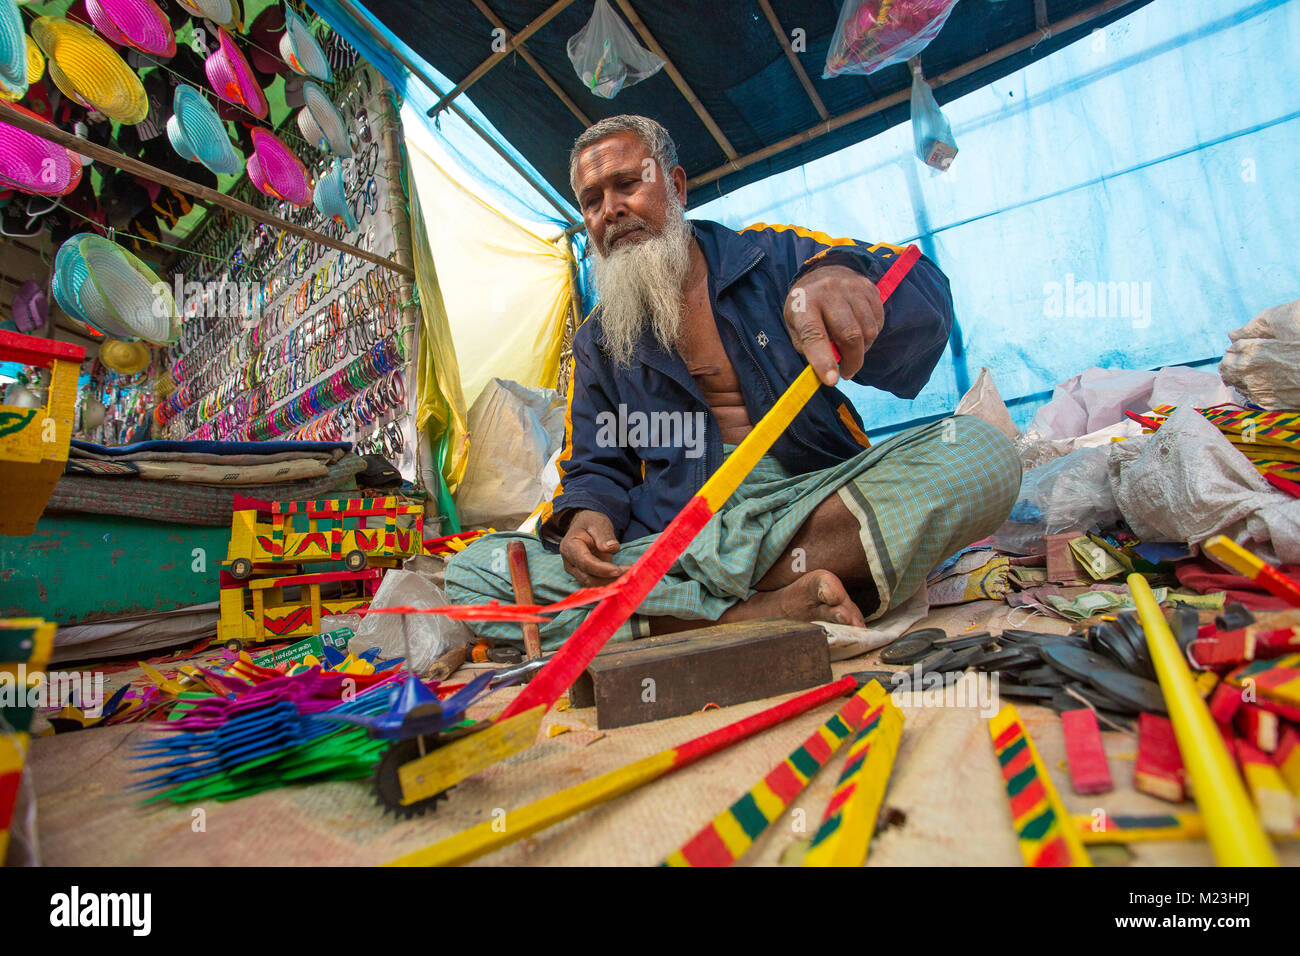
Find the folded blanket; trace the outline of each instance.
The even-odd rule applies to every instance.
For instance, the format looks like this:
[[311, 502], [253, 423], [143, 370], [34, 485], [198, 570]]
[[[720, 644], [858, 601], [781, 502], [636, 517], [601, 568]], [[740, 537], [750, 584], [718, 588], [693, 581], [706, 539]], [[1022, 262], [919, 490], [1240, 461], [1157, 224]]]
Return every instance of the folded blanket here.
[[236, 456], [251, 456], [250, 461], [264, 462], [279, 459], [266, 457], [285, 455], [292, 459], [309, 458], [322, 458], [327, 461], [337, 460], [352, 449], [348, 442], [277, 441], [253, 442], [193, 441], [149, 441], [119, 446], [105, 446], [74, 439], [70, 442], [70, 456], [124, 460], [138, 460], [142, 459], [165, 460], [171, 458], [208, 463], [225, 462]]

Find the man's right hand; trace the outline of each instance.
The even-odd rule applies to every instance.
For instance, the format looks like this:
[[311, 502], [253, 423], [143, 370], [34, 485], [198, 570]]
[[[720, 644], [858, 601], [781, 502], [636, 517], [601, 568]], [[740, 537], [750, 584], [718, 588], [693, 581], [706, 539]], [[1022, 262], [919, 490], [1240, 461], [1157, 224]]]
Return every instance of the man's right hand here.
[[591, 510], [583, 510], [575, 514], [559, 546], [565, 570], [584, 587], [595, 587], [607, 584], [627, 571], [627, 567], [614, 564], [608, 559], [620, 548], [611, 520], [602, 513]]

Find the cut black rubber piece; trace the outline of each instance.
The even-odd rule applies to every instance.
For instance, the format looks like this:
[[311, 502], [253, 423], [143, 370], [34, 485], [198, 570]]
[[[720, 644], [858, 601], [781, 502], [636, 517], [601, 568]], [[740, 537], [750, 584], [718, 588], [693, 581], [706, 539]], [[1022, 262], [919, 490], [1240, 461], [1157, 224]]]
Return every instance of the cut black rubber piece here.
[[1039, 660], [1035, 656], [1023, 653], [1017, 646], [1006, 649], [982, 653], [971, 662], [970, 666], [982, 670], [991, 671], [1007, 669], [1015, 669], [1038, 664]]
[[1049, 700], [1054, 696], [1058, 689], [1053, 687], [1045, 687], [1025, 685], [999, 680], [997, 691], [999, 695], [1018, 699], [1039, 700]]
[[944, 648], [940, 648], [916, 663], [915, 667], [920, 670], [922, 674], [933, 671], [943, 673], [945, 664], [955, 657], [957, 652]]
[[1080, 681], [1075, 681], [1067, 685], [1067, 689], [1077, 693], [1096, 708], [1118, 714], [1128, 716], [1135, 715], [1141, 712], [1128, 702], [1115, 698], [1108, 694], [1104, 693], [1088, 683]]
[[907, 664], [920, 660], [932, 651], [934, 645], [932, 640], [923, 636], [906, 635], [899, 638], [880, 652], [879, 659], [882, 663], [894, 665]]
[[954, 673], [964, 671], [971, 665], [972, 661], [984, 653], [981, 647], [975, 646], [958, 650], [954, 650], [950, 647], [940, 649], [950, 651], [953, 655], [932, 669], [945, 673]]
[[1122, 701], [1145, 712], [1167, 715], [1168, 711], [1159, 685], [1155, 682], [1134, 675], [1112, 670], [1102, 670], [1089, 676], [1088, 681], [1092, 686], [1117, 700]]
[[972, 647], [991, 647], [996, 645], [996, 638], [988, 632], [950, 638], [933, 642], [936, 648], [945, 648], [957, 651]]
[[1078, 648], [1066, 646], [1043, 648], [1043, 660], [1057, 670], [1080, 681], [1089, 682], [1093, 673], [1100, 671], [1123, 673], [1114, 662], [1098, 653]]

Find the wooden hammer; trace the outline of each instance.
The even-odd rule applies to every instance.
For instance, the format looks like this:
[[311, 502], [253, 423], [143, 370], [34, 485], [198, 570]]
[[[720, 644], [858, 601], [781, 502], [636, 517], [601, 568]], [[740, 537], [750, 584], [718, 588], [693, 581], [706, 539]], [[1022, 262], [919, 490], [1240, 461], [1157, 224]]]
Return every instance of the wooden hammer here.
[[[534, 603], [527, 562], [527, 556], [524, 544], [520, 541], [511, 541], [507, 546], [507, 555], [515, 600], [517, 604], [530, 605]], [[535, 659], [541, 656], [540, 635], [538, 625], [533, 622], [523, 622], [521, 626], [523, 633], [526, 655], [529, 660]]]

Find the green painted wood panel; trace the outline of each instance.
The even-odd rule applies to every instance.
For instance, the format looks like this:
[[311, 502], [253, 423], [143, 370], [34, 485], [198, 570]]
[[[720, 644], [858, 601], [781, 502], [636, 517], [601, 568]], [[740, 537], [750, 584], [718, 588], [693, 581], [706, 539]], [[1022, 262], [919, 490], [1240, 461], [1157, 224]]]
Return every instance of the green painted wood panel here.
[[229, 528], [158, 522], [114, 516], [85, 514], [44, 515], [31, 535], [24, 537], [0, 536], [0, 617], [37, 616], [63, 624], [87, 623], [125, 615], [165, 610], [218, 600], [219, 575], [230, 537]]

